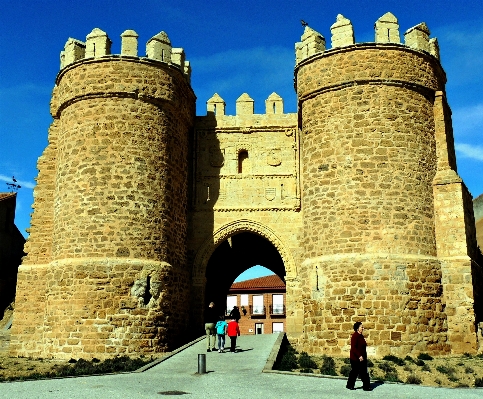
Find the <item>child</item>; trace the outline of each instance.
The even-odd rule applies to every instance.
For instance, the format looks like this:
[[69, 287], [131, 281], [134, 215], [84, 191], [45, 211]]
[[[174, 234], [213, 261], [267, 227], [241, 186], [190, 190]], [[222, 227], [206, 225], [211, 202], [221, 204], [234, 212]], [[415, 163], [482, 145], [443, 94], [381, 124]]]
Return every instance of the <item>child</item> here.
[[228, 326], [224, 319], [224, 316], [220, 316], [218, 321], [215, 326], [218, 339], [218, 350], [219, 354], [224, 352], [225, 340], [225, 335], [227, 330], [227, 326]]
[[230, 352], [235, 353], [236, 353], [236, 342], [237, 336], [240, 336], [240, 332], [238, 324], [238, 322], [234, 319], [228, 323], [227, 331], [229, 338], [230, 336], [231, 343]]

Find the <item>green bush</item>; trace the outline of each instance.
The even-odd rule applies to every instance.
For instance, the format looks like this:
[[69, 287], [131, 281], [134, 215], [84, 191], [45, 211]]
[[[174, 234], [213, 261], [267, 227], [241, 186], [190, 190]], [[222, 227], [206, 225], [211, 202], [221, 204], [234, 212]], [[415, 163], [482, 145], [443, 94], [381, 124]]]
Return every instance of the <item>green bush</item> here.
[[369, 359], [367, 359], [367, 366], [370, 367], [374, 367], [374, 363]]
[[466, 367], [465, 369], [465, 373], [467, 374], [471, 374], [474, 373], [474, 369], [470, 367]]
[[467, 352], [466, 351], [463, 355], [463, 357], [471, 359], [472, 358], [472, 354], [471, 354]]
[[410, 356], [408, 355], [403, 359], [412, 363], [415, 363], [414, 359]]
[[426, 371], [430, 372], [431, 370], [431, 368], [426, 364], [425, 364], [420, 368], [424, 371]]
[[335, 362], [333, 358], [331, 357], [323, 356], [323, 362], [320, 369], [321, 374], [327, 375], [336, 376], [337, 374], [335, 367]]
[[313, 369], [311, 368], [304, 368], [299, 371], [302, 373], [313, 373]]
[[426, 364], [423, 360], [419, 359], [415, 361], [415, 363], [417, 366], [421, 366], [421, 367], [426, 365]]
[[478, 387], [483, 387], [483, 378], [477, 378], [479, 377], [475, 378], [475, 385], [473, 386]]
[[384, 375], [383, 379], [384, 381], [393, 382], [401, 382], [398, 375], [396, 371], [392, 372], [389, 372]]
[[405, 360], [396, 356], [392, 355], [385, 355], [382, 360], [389, 361], [395, 363], [396, 365], [403, 366], [405, 365]]
[[450, 374], [454, 374], [454, 373], [456, 370], [452, 367], [441, 366], [437, 366], [436, 369], [438, 371], [443, 374], [449, 375]]
[[386, 373], [395, 373], [397, 372], [394, 366], [387, 362], [383, 362], [378, 364], [379, 369], [380, 369]]
[[406, 382], [408, 384], [414, 384], [418, 385], [422, 383], [422, 380], [417, 376], [412, 374], [408, 376]]
[[421, 353], [416, 357], [420, 360], [433, 360], [433, 357], [426, 353]]
[[308, 352], [301, 352], [298, 359], [298, 364], [300, 368], [304, 369], [313, 368], [317, 368], [317, 364], [315, 362], [307, 353]]
[[343, 365], [340, 369], [340, 374], [343, 376], [348, 377], [351, 370], [351, 366], [347, 365]]
[[344, 358], [343, 360], [344, 364], [350, 364], [350, 358]]
[[297, 368], [298, 366], [296, 354], [296, 351], [290, 346], [288, 346], [286, 351], [283, 355], [280, 363], [279, 370], [286, 371], [292, 371], [292, 370]]

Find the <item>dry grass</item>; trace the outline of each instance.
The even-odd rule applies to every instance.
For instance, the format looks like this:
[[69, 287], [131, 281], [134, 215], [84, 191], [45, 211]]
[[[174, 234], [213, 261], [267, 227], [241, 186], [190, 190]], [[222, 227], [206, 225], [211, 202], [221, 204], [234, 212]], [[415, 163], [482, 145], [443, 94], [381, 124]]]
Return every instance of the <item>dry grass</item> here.
[[[406, 357], [405, 359], [399, 358], [393, 358], [393, 360], [372, 360], [372, 364], [369, 368], [372, 381], [380, 380], [385, 381], [418, 384], [428, 386], [455, 387], [468, 387], [483, 386], [483, 355], [474, 356], [468, 355], [456, 356], [436, 357], [431, 360], [421, 360], [416, 358]], [[327, 357], [319, 356], [311, 356], [318, 368], [304, 369], [300, 367], [292, 371], [297, 372], [311, 372], [317, 374], [321, 374], [320, 369], [326, 359], [325, 363], [327, 364]], [[338, 376], [344, 376], [350, 369], [350, 364], [347, 364], [349, 359], [338, 358], [334, 358], [335, 366], [335, 371]], [[301, 354], [297, 354], [298, 359]]]

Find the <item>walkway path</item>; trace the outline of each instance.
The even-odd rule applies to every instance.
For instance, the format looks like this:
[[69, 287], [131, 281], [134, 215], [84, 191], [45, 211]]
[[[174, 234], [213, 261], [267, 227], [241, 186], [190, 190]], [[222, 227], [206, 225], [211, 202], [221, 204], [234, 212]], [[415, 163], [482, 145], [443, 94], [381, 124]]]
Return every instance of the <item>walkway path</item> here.
[[[386, 384], [378, 386], [371, 392], [365, 392], [360, 389], [353, 391], [345, 390], [345, 379], [320, 378], [280, 373], [261, 373], [276, 341], [278, 335], [258, 335], [256, 336], [241, 336], [238, 340], [239, 352], [235, 354], [214, 352], [206, 353], [206, 342], [202, 340], [142, 373], [136, 373], [22, 382], [0, 383], [0, 398], [11, 399], [78, 399], [113, 399], [117, 398], [134, 399], [173, 397], [183, 397], [187, 399], [242, 399], [262, 398], [287, 399], [362, 398], [366, 397], [384, 399], [419, 399], [423, 398], [434, 399], [483, 398], [483, 389], [453, 389], [433, 388], [399, 384]], [[207, 374], [197, 375], [197, 356], [200, 352], [206, 354]], [[355, 386], [360, 388], [360, 382]]]

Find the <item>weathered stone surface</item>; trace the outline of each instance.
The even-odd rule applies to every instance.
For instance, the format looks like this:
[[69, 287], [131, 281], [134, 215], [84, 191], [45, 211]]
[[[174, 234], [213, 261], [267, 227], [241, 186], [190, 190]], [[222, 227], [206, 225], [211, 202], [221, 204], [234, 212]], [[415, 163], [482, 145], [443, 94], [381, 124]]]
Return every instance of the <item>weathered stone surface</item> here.
[[[38, 162], [39, 173], [26, 258], [19, 270], [15, 316], [10, 349], [14, 355], [42, 357], [107, 357], [122, 353], [151, 353], [169, 350], [194, 333], [202, 332], [209, 273], [224, 276], [243, 271], [237, 259], [218, 259], [214, 271], [207, 269], [219, 248], [235, 248], [247, 234], [267, 243], [286, 282], [286, 327], [291, 341], [310, 353], [341, 355], [347, 353], [353, 322], [363, 320], [373, 355], [429, 352], [433, 354], [475, 352], [482, 344], [476, 329], [483, 317], [482, 258], [477, 248], [471, 197], [457, 173], [450, 110], [445, 98], [446, 77], [440, 65], [437, 42], [429, 37], [429, 31], [422, 23], [406, 34], [407, 46], [400, 44], [397, 19], [388, 12], [376, 22], [376, 43], [354, 44], [351, 22], [341, 16], [332, 27], [334, 49], [326, 50], [324, 37], [307, 26], [296, 51], [295, 85], [299, 103], [299, 113], [283, 113], [283, 99], [274, 92], [265, 101], [265, 114], [255, 114], [254, 100], [245, 92], [236, 102], [236, 115], [226, 115], [224, 98], [217, 94], [207, 101], [207, 115], [195, 117], [195, 97], [189, 85], [190, 67], [181, 48], [174, 48], [164, 31], [147, 43], [147, 57], [137, 58], [137, 36], [134, 31], [123, 32], [122, 56], [109, 56], [110, 39], [97, 28], [88, 36], [84, 55], [82, 42], [70, 40], [63, 53], [63, 68], [58, 75], [51, 102], [52, 123], [47, 147]], [[247, 245], [234, 254], [258, 250]]]

